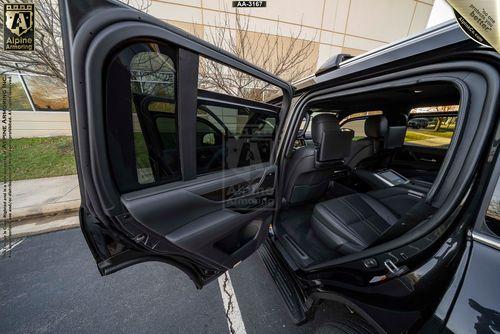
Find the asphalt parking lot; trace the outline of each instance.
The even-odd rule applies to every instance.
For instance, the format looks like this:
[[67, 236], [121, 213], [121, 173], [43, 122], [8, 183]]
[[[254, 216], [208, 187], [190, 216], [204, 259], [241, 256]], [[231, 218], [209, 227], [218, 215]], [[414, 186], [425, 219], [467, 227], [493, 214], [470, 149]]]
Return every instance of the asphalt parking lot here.
[[[122, 332], [145, 333], [229, 333], [229, 327], [218, 281], [213, 282], [201, 290], [197, 290], [181, 271], [161, 263], [146, 263], [137, 265], [105, 277], [100, 277], [79, 228], [26, 238], [12, 250], [11, 258], [0, 258], [0, 333], [113, 333]], [[229, 273], [246, 333], [316, 333], [332, 315], [345, 312], [345, 307], [332, 303], [322, 303], [314, 320], [300, 327], [295, 326], [291, 321], [271, 278], [258, 255], [254, 255]]]

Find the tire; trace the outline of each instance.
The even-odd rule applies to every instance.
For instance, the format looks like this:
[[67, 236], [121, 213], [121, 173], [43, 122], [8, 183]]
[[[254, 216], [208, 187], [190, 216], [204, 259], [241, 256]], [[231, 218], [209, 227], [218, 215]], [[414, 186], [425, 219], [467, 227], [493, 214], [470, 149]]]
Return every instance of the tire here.
[[327, 323], [318, 328], [315, 332], [315, 334], [375, 334], [376, 332], [367, 324], [362, 320], [355, 321], [351, 319], [346, 318], [346, 319], [339, 320], [334, 322]]

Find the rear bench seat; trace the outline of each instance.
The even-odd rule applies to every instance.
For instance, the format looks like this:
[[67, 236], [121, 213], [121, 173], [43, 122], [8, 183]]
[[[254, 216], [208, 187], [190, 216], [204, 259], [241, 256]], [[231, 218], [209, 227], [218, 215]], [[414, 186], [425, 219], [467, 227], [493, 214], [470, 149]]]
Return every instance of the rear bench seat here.
[[413, 217], [416, 211], [418, 216], [423, 219], [435, 210], [431, 207], [425, 204], [425, 194], [408, 188], [395, 186], [391, 188], [362, 193], [351, 194], [319, 203], [314, 208], [311, 220], [312, 229], [324, 244], [330, 248], [344, 254], [352, 254], [363, 250], [386, 239], [389, 235], [406, 230], [407, 225], [404, 221], [408, 218], [409, 213], [413, 212]]

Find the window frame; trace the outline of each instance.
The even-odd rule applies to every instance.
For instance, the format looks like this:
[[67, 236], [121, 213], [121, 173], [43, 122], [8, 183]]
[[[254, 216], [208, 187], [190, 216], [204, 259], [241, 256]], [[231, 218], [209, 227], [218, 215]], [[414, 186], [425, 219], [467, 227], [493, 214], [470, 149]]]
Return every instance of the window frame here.
[[[133, 168], [122, 163], [120, 167], [115, 159], [111, 158], [111, 176], [122, 194], [134, 191], [162, 185], [178, 181], [186, 182], [208, 174], [224, 172], [228, 169], [201, 174], [197, 174], [197, 152], [196, 148], [197, 140], [197, 112], [200, 100], [208, 100], [231, 105], [236, 105], [264, 111], [276, 118], [276, 125], [273, 135], [273, 145], [269, 156], [276, 156], [277, 147], [277, 131], [281, 127], [280, 116], [284, 109], [283, 103], [278, 105], [248, 100], [238, 97], [203, 90], [198, 88], [198, 68], [200, 55], [168, 42], [157, 40], [137, 40], [125, 43], [118, 49], [108, 56], [107, 66], [104, 71], [104, 92], [105, 104], [104, 113], [106, 128], [112, 128], [107, 118], [110, 109], [117, 108], [111, 101], [113, 96], [125, 100], [131, 100], [130, 78], [121, 83], [112, 77], [109, 71], [111, 60], [117, 57], [123, 51], [137, 44], [156, 44], [159, 52], [168, 56], [173, 62], [175, 69], [174, 91], [175, 99], [175, 110], [173, 114], [176, 120], [180, 173], [180, 177], [173, 179], [157, 179], [156, 174], [153, 182], [142, 184], [138, 181], [137, 172], [129, 171], [136, 168], [136, 157], [133, 142], [130, 138], [125, 139], [126, 135], [114, 141], [119, 143], [123, 152], [128, 152], [128, 156], [134, 159]], [[111, 147], [108, 138], [107, 143], [108, 152], [112, 155], [115, 150]], [[120, 83], [116, 86], [111, 85], [108, 81]], [[127, 91], [125, 99], [123, 91]], [[128, 57], [129, 65], [132, 58]], [[129, 173], [122, 173], [127, 169]], [[184, 112], [188, 109], [192, 112]], [[105, 131], [107, 137], [109, 131]], [[124, 90], [125, 85], [129, 88]], [[260, 80], [264, 79], [256, 77]]]

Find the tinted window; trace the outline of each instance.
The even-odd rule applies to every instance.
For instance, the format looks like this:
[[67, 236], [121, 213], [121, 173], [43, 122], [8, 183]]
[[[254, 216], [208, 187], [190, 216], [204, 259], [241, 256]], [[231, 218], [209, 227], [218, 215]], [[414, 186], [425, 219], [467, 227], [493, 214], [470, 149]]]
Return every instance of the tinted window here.
[[268, 162], [274, 142], [274, 137], [277, 124], [277, 115], [273, 112], [246, 107], [236, 106], [221, 103], [215, 104], [200, 101], [197, 116], [197, 173], [200, 174]]
[[176, 83], [176, 69], [174, 53], [167, 46], [151, 43], [140, 43], [128, 47], [117, 54], [113, 59], [110, 65], [107, 78], [107, 105], [106, 116], [108, 124], [108, 141], [110, 157], [115, 176], [121, 189], [125, 191], [139, 188], [146, 184], [170, 182], [181, 178], [178, 146], [175, 95]]

